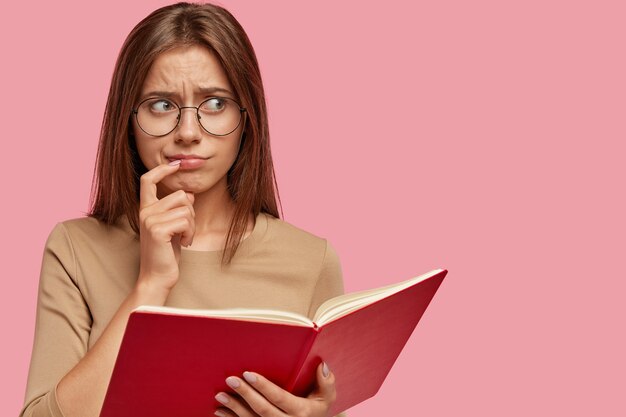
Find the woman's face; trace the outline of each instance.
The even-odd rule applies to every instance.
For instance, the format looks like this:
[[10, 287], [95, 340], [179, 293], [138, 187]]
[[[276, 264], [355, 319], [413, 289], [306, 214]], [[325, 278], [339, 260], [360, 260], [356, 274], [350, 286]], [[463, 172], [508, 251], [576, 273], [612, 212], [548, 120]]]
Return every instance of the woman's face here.
[[[159, 137], [150, 136], [138, 126], [136, 118], [132, 118], [133, 130], [139, 155], [146, 168], [150, 170], [160, 164], [166, 164], [183, 156], [195, 155], [195, 158], [183, 159], [181, 166], [175, 173], [164, 178], [157, 186], [159, 198], [181, 189], [197, 194], [209, 190], [226, 189], [227, 183], [226, 174], [236, 159], [244, 126], [243, 114], [238, 127], [231, 133], [224, 136], [214, 136], [203, 129], [198, 122], [195, 109], [181, 109], [181, 119], [177, 127], [165, 136]], [[152, 65], [142, 87], [140, 98], [135, 105], [150, 97], [164, 97], [166, 101], [150, 101], [151, 112], [176, 111], [169, 102], [175, 102], [179, 107], [190, 106], [199, 106], [201, 102], [213, 96], [236, 98], [224, 70], [219, 61], [208, 49], [196, 45], [168, 51], [159, 55]], [[219, 110], [223, 104], [218, 100], [207, 102], [207, 108]], [[203, 121], [210, 120], [211, 115], [207, 114]], [[209, 92], [205, 89], [218, 89]]]

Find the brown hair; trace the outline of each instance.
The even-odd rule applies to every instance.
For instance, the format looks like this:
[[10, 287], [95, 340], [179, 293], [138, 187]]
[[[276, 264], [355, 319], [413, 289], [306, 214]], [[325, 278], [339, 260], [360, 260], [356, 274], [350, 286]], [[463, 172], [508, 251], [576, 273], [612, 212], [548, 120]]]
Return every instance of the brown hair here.
[[247, 119], [238, 156], [227, 175], [228, 188], [235, 205], [235, 212], [230, 224], [221, 264], [230, 263], [245, 232], [250, 212], [256, 217], [261, 211], [280, 219], [277, 204], [280, 200], [270, 150], [268, 121], [264, 90], [257, 60], [252, 46], [246, 33], [230, 12], [216, 5], [180, 2], [157, 9], [136, 25], [125, 40], [115, 66], [102, 124], [91, 195], [89, 215], [111, 225], [125, 214], [134, 232], [139, 236], [139, 177], [147, 171], [139, 157], [132, 137], [131, 110], [140, 93], [144, 81], [153, 62], [160, 53], [182, 46], [201, 45], [215, 53], [224, 69], [240, 104], [247, 109]]

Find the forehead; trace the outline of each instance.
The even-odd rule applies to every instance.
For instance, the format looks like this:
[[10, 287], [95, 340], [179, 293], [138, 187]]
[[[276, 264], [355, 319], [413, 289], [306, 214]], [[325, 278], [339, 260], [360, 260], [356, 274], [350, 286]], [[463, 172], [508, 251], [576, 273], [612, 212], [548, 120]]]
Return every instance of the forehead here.
[[195, 94], [196, 90], [201, 88], [220, 87], [232, 91], [228, 78], [217, 56], [207, 48], [199, 45], [193, 45], [178, 48], [162, 53], [157, 57], [151, 66], [142, 87], [141, 93], [145, 94], [153, 90], [170, 91], [183, 95]]

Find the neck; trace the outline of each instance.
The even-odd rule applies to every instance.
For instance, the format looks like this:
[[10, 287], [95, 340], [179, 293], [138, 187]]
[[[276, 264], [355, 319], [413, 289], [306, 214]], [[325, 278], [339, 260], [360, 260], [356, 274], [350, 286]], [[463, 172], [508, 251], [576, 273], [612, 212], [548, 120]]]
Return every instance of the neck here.
[[234, 213], [235, 205], [227, 189], [226, 178], [222, 181], [203, 193], [194, 194], [194, 203], [195, 219], [196, 235], [200, 236], [213, 233], [220, 232], [226, 233]]

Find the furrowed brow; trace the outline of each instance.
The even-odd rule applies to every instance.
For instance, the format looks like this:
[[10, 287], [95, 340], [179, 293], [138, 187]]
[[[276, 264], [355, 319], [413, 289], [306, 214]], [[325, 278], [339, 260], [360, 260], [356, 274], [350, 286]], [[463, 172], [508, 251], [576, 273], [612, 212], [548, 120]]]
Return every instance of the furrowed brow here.
[[[220, 87], [204, 87], [196, 89], [195, 94], [198, 95], [221, 93], [234, 97], [234, 94], [230, 90]], [[142, 100], [148, 97], [158, 96], [161, 97], [180, 97], [178, 92], [159, 90], [160, 91], [154, 90], [155, 91], [150, 91], [142, 95]]]

